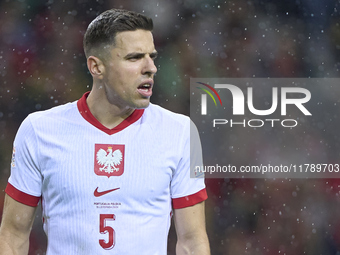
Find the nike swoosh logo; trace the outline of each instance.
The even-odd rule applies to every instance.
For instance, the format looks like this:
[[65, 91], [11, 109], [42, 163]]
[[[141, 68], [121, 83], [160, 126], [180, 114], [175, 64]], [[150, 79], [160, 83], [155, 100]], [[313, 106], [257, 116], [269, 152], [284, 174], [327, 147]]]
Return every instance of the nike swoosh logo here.
[[109, 193], [116, 190], [120, 189], [121, 188], [117, 188], [104, 191], [100, 192], [98, 190], [98, 186], [94, 192], [94, 196], [97, 197], [99, 197]]

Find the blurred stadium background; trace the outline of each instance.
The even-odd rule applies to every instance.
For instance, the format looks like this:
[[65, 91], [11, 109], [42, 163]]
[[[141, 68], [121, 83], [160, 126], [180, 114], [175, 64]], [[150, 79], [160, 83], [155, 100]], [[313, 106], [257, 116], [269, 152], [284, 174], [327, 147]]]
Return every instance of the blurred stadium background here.
[[[110, 1], [66, 0], [61, 1], [1, 0], [0, 5], [0, 211], [2, 211], [4, 191], [10, 172], [12, 144], [17, 129], [24, 118], [31, 112], [42, 110], [80, 98], [84, 92], [90, 90], [91, 82], [82, 48], [82, 36], [89, 22], [102, 11], [111, 8], [124, 8], [144, 13], [153, 18], [155, 24], [154, 35], [156, 47], [160, 55], [156, 62], [158, 69], [152, 102], [179, 113], [189, 115], [189, 91], [190, 77], [326, 77], [339, 78], [340, 58], [340, 5], [338, 0], [288, 0], [284, 1], [266, 0], [179, 0], [175, 1], [157, 0], [114, 0]], [[336, 179], [312, 179], [308, 180], [294, 179], [206, 179], [209, 198], [206, 204], [207, 218], [207, 228], [213, 255], [244, 254], [260, 255], [282, 254], [299, 255], [340, 254], [340, 181]], [[38, 214], [31, 237], [30, 255], [45, 254], [46, 241], [41, 226], [41, 218]], [[170, 234], [168, 254], [174, 254], [175, 235], [172, 227]], [[324, 135], [321, 129], [310, 137], [317, 150], [318, 142]], [[339, 150], [332, 154], [339, 156]], [[340, 138], [334, 137], [335, 143]]]

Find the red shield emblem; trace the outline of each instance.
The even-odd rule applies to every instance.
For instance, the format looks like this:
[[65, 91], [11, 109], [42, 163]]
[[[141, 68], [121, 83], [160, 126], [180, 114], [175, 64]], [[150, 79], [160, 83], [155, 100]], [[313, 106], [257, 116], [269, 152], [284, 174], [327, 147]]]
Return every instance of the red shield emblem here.
[[119, 176], [123, 174], [124, 170], [124, 161], [125, 145], [119, 145], [99, 144], [95, 144], [94, 167], [94, 171], [97, 175], [110, 177], [111, 176]]

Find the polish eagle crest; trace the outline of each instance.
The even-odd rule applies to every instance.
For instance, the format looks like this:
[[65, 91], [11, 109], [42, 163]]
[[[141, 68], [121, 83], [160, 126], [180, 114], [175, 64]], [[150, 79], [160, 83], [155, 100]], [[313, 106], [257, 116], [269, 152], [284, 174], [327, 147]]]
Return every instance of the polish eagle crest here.
[[112, 147], [108, 147], [107, 151], [106, 152], [103, 148], [99, 149], [96, 155], [97, 164], [101, 166], [100, 168], [99, 166], [99, 171], [103, 171], [109, 174], [114, 172], [118, 172], [120, 170], [116, 166], [120, 165], [122, 161], [123, 157], [122, 153], [119, 148], [113, 151]]

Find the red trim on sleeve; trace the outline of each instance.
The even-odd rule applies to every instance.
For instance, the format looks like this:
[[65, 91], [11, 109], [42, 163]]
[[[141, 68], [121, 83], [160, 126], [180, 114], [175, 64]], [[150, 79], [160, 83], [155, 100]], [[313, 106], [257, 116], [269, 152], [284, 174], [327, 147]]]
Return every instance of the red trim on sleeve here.
[[83, 118], [91, 124], [102, 131], [110, 135], [114, 134], [124, 129], [135, 122], [139, 119], [140, 119], [144, 112], [144, 109], [135, 109], [131, 115], [129, 116], [123, 121], [118, 125], [112, 129], [110, 129], [101, 124], [92, 114], [90, 111], [86, 102], [86, 100], [90, 92], [87, 92], [78, 100], [77, 105], [78, 109]]
[[5, 191], [10, 197], [19, 202], [29, 206], [35, 207], [38, 205], [40, 198], [40, 197], [33, 196], [25, 193], [17, 189], [9, 183], [8, 183], [6, 187]]
[[178, 209], [186, 207], [192, 206], [205, 200], [208, 198], [207, 193], [205, 188], [196, 193], [188, 196], [183, 197], [175, 198], [172, 199], [173, 207], [174, 209]]

